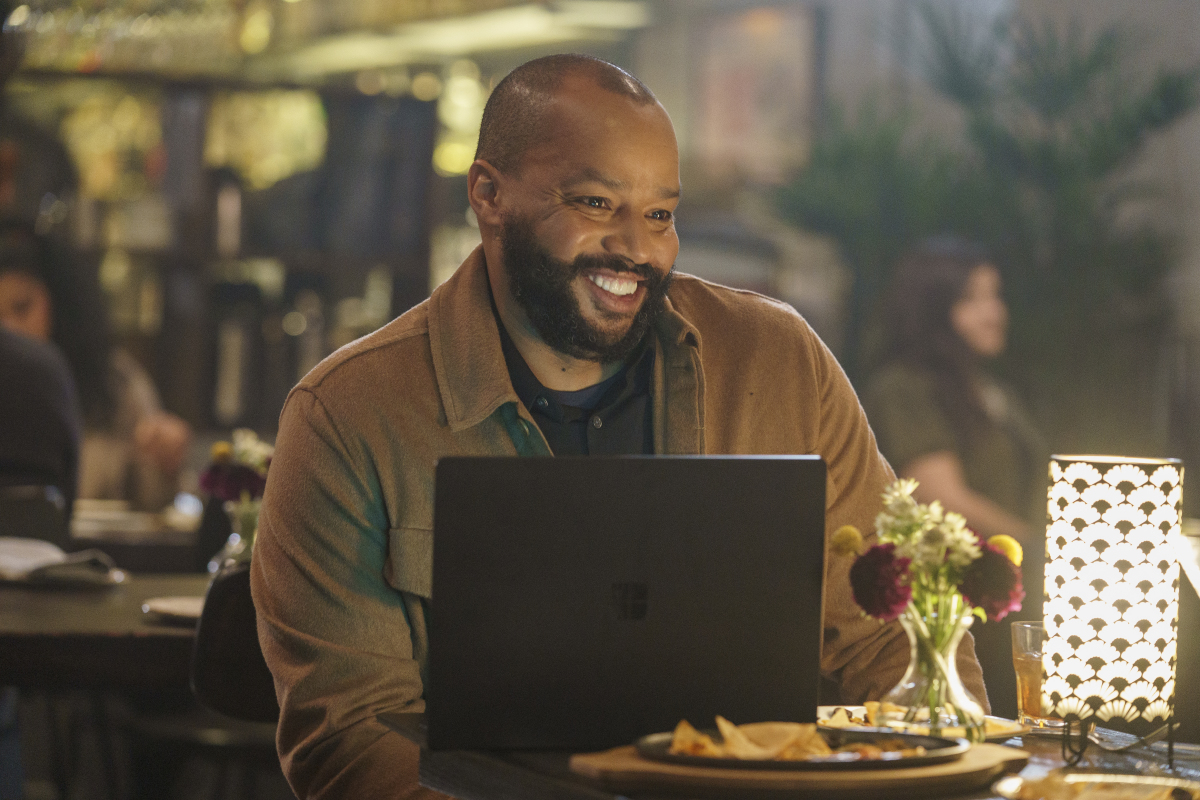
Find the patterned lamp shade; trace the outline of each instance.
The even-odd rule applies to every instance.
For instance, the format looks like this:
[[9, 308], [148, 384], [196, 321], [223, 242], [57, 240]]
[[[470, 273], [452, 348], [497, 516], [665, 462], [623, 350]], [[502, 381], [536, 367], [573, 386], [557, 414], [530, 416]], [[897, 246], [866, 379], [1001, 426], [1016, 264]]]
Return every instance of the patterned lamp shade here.
[[1168, 537], [1178, 534], [1181, 523], [1182, 463], [1175, 459], [1144, 459], [1101, 456], [1054, 456], [1051, 461], [1046, 550], [1044, 624], [1048, 638], [1043, 648], [1043, 704], [1046, 710], [1062, 718], [1096, 722], [1142, 736], [1173, 718], [1179, 596], [1178, 562]]

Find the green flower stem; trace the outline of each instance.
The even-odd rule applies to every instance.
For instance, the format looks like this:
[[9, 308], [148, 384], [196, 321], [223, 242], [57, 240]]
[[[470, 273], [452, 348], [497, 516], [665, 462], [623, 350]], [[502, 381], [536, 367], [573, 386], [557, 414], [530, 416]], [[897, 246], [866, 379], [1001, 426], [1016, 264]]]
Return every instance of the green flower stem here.
[[[970, 609], [957, 592], [938, 596], [925, 595], [917, 599], [927, 612], [936, 611], [936, 615], [922, 614], [917, 604], [911, 601], [905, 612], [915, 631], [919, 662], [934, 668], [935, 675], [930, 675], [926, 700], [931, 735], [940, 735], [942, 731], [939, 710], [944, 706], [950, 711], [971, 741], [982, 741], [984, 733], [982, 720], [975, 720], [943, 696], [951, 681], [947, 659], [956, 655], [943, 653], [953, 636], [955, 630], [965, 617], [970, 615]], [[913, 706], [906, 711], [905, 722], [916, 722], [919, 707]]]
[[245, 542], [247, 548], [252, 548], [255, 537], [261, 502], [251, 498], [249, 492], [243, 491], [240, 500], [236, 503], [234, 512], [237, 518], [239, 535]]

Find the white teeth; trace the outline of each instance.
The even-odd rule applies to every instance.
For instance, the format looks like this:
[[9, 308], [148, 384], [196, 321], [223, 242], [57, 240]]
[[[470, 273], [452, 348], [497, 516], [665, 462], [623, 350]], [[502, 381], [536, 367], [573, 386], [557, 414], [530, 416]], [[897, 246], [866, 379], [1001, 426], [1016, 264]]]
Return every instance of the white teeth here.
[[594, 275], [587, 275], [591, 281], [606, 291], [619, 296], [624, 296], [632, 294], [636, 291], [638, 282], [631, 280]]

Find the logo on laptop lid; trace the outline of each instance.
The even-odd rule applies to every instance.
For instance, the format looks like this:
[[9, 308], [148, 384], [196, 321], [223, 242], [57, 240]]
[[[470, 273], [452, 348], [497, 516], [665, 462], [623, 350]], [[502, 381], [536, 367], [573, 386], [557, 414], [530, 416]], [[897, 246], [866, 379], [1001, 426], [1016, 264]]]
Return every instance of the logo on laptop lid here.
[[617, 582], [612, 584], [612, 600], [618, 619], [623, 620], [644, 620], [647, 614], [648, 596], [648, 588], [645, 583], [631, 582]]

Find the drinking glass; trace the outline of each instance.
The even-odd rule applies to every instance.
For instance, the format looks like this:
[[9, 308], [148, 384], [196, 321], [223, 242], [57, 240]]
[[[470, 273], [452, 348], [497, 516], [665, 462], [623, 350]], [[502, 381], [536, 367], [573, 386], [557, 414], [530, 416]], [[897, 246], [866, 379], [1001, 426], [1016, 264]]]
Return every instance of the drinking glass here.
[[1046, 639], [1046, 633], [1041, 622], [1029, 622], [1022, 621], [1012, 623], [1013, 660], [1016, 677], [1018, 700], [1018, 721], [1035, 729], [1061, 731], [1063, 724], [1061, 719], [1043, 712], [1042, 703], [1042, 646]]

